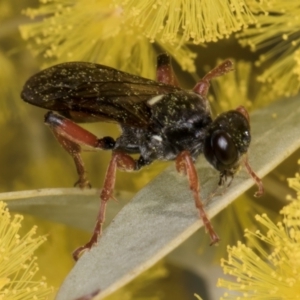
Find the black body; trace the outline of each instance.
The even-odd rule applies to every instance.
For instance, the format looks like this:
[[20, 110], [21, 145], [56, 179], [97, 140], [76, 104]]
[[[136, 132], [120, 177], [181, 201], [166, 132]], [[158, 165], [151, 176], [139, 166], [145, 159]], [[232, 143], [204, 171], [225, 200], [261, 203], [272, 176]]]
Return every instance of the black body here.
[[178, 87], [150, 80], [101, 65], [81, 62], [74, 62], [57, 65], [38, 73], [29, 79], [25, 85], [21, 96], [24, 101], [47, 109], [56, 111], [64, 116], [77, 122], [105, 121], [119, 123], [123, 133], [112, 145], [111, 150], [120, 149], [127, 153], [135, 153], [140, 154], [136, 169], [150, 163], [155, 160], [174, 160], [181, 151], [188, 150], [194, 160], [203, 152], [210, 163], [221, 172], [221, 176], [233, 176], [239, 164], [240, 157], [246, 152], [250, 143], [250, 132], [249, 123], [243, 114], [236, 110], [227, 112], [212, 121], [208, 100], [203, 96], [193, 91], [186, 91]]
[[[86, 244], [76, 249], [72, 255], [76, 261], [82, 253], [95, 245], [102, 232], [107, 202], [113, 197], [117, 169], [124, 171], [135, 171], [155, 160], [175, 160], [175, 165], [178, 172], [187, 175], [190, 189], [193, 195], [195, 205], [213, 244], [218, 243], [220, 239], [214, 230], [205, 211], [200, 195], [200, 186], [196, 169], [194, 163], [199, 154], [204, 153], [205, 157], [220, 173], [220, 185], [224, 184], [228, 177], [233, 177], [239, 166], [243, 164], [260, 189], [254, 196], [261, 196], [263, 192], [262, 182], [249, 165], [246, 154], [250, 143], [250, 135], [249, 116], [245, 108], [241, 106], [234, 110], [221, 114], [213, 121], [211, 116], [209, 104], [206, 98], [211, 80], [234, 70], [232, 61], [226, 60], [199, 80], [191, 92], [180, 89], [171, 65], [170, 57], [166, 54], [160, 54], [157, 59], [157, 82], [125, 73], [102, 65], [80, 62], [67, 63], [54, 66], [33, 76], [26, 82], [21, 95], [26, 102], [60, 113], [47, 112], [45, 116], [45, 122], [61, 145], [73, 158], [79, 179], [75, 184], [81, 188], [90, 187], [81, 155], [82, 147], [105, 150], [112, 150], [112, 156], [108, 166], [100, 196], [101, 202], [92, 237]], [[95, 121], [117, 122], [121, 127], [122, 133], [116, 140], [108, 136], [99, 138], [74, 122], [93, 122]], [[140, 154], [138, 159], [133, 158], [130, 154]]]

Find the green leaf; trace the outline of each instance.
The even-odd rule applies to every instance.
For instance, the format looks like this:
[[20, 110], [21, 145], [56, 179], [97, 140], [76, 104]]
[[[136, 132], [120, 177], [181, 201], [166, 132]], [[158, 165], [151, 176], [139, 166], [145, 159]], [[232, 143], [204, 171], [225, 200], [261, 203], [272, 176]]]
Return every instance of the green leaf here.
[[[187, 179], [177, 174], [174, 167], [170, 167], [156, 178], [136, 195], [129, 204], [124, 207], [104, 233], [99, 243], [81, 257], [67, 277], [60, 289], [57, 296], [57, 300], [75, 299], [98, 290], [102, 291], [94, 299], [101, 299], [122, 286], [151, 266], [194, 233], [202, 224], [198, 217], [197, 211], [194, 206], [194, 202], [188, 187]], [[276, 103], [268, 107], [255, 112], [251, 115], [252, 135], [252, 144], [249, 153], [250, 163], [252, 167], [260, 176], [264, 176], [286, 158], [300, 146], [300, 98], [294, 98]], [[236, 177], [224, 196], [215, 197], [207, 206], [206, 210], [211, 218], [215, 215], [251, 186], [254, 182], [243, 169]], [[197, 163], [202, 190], [201, 192], [203, 199], [212, 192], [218, 183], [218, 173], [210, 167], [202, 156]], [[209, 237], [207, 237], [207, 247], [209, 244]]]
[[[28, 191], [1, 193], [0, 196], [0, 201], [6, 201], [10, 211], [15, 212], [29, 214], [52, 221], [60, 223], [91, 232], [93, 230], [97, 214], [99, 209], [100, 199], [99, 197], [100, 193], [100, 189], [89, 189], [81, 190], [77, 188], [61, 188], [59, 189], [45, 189]], [[111, 221], [122, 208], [132, 197], [132, 193], [121, 191], [114, 194], [118, 201], [111, 201], [106, 215], [107, 225]]]
[[[173, 166], [162, 173], [136, 195], [121, 211], [105, 231], [98, 245], [81, 257], [66, 279], [58, 293], [57, 300], [73, 300], [85, 295], [89, 295], [98, 290], [102, 292], [94, 298], [101, 299], [128, 282], [154, 264], [195, 232], [202, 224], [198, 217], [198, 213], [194, 206], [194, 202], [185, 177], [179, 176]], [[255, 112], [251, 115], [252, 135], [252, 143], [249, 152], [250, 165], [261, 177], [269, 172], [292, 153], [300, 147], [300, 98], [294, 98], [276, 103], [268, 107]], [[99, 207], [99, 191], [94, 189], [82, 191], [78, 189], [54, 189], [0, 194], [0, 200], [7, 200], [10, 210], [34, 214], [55, 221], [90, 230], [93, 226]], [[206, 206], [206, 210], [210, 217], [214, 216], [254, 183], [243, 169], [235, 178], [225, 195], [216, 197]], [[212, 169], [202, 156], [197, 163], [197, 169], [201, 183], [201, 194], [204, 199], [214, 190], [217, 185], [219, 177], [218, 172]], [[116, 195], [120, 203], [112, 201], [108, 204], [109, 210], [115, 205], [117, 210], [127, 201], [120, 198], [129, 198], [124, 194]], [[206, 236], [207, 247], [210, 238]]]

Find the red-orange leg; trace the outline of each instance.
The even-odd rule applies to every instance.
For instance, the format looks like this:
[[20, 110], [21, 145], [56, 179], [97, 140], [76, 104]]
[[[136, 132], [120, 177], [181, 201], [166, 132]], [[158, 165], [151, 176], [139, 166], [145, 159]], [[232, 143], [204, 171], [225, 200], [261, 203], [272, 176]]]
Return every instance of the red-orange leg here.
[[193, 193], [195, 204], [199, 212], [200, 217], [202, 220], [205, 227], [206, 231], [209, 235], [211, 239], [211, 245], [216, 244], [220, 240], [218, 236], [214, 230], [210, 221], [204, 209], [204, 207], [200, 198], [200, 187], [197, 172], [194, 165], [193, 161], [188, 151], [183, 151], [176, 157], [176, 168], [179, 173], [187, 174], [189, 180], [190, 188]]
[[91, 300], [95, 298], [95, 296], [96, 296], [100, 293], [100, 289], [97, 290], [89, 294], [76, 299], [77, 300]]
[[90, 249], [93, 245], [97, 243], [98, 239], [102, 233], [102, 229], [105, 219], [105, 215], [107, 203], [109, 199], [113, 198], [113, 192], [115, 184], [116, 170], [119, 169], [125, 171], [132, 171], [136, 170], [137, 161], [125, 153], [120, 151], [113, 151], [112, 158], [109, 164], [106, 174], [102, 191], [100, 197], [101, 200], [99, 212], [96, 220], [96, 224], [91, 238], [89, 242], [75, 250], [73, 253], [73, 258], [77, 261], [81, 255], [83, 251]]
[[171, 85], [175, 86], [179, 86], [179, 85], [171, 64], [171, 60], [169, 55], [165, 53], [158, 55], [157, 60], [157, 64], [156, 77], [158, 82], [160, 82]]
[[99, 139], [91, 133], [70, 120], [52, 112], [48, 112], [45, 116], [45, 122], [49, 127], [58, 141], [62, 146], [72, 157], [74, 161], [79, 178], [75, 185], [81, 188], [90, 187], [90, 184], [87, 178], [85, 169], [83, 161], [81, 155], [82, 145], [86, 148], [108, 150], [113, 148], [116, 142], [110, 137], [106, 137]]
[[[258, 191], [254, 194], [255, 197], [259, 197], [263, 195], [264, 193], [264, 189], [262, 181], [252, 169], [250, 165], [249, 164], [247, 155], [245, 155], [243, 159], [243, 162], [247, 171], [249, 174], [253, 179], [258, 187]], [[249, 123], [250, 121], [250, 117], [248, 112], [245, 107], [241, 106], [240, 106], [235, 109], [238, 111], [246, 118]]]
[[207, 96], [210, 85], [210, 80], [223, 75], [233, 70], [233, 62], [230, 60], [226, 60], [218, 66], [209, 72], [199, 81], [198, 82], [193, 89], [193, 91], [205, 97]]
[[258, 192], [257, 190], [254, 195], [256, 197], [261, 197], [264, 193], [264, 189], [262, 181], [252, 169], [250, 165], [249, 164], [247, 155], [246, 154], [243, 161], [246, 168], [246, 169], [251, 177], [252, 177], [256, 184], [258, 188]]

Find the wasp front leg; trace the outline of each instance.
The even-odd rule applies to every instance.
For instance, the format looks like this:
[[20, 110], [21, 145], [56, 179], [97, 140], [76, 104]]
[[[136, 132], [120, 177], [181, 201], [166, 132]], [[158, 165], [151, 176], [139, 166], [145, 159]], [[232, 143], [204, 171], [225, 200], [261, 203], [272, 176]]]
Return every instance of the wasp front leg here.
[[133, 171], [139, 170], [142, 166], [142, 159], [135, 160], [127, 154], [119, 150], [115, 150], [117, 151], [113, 151], [112, 157], [109, 164], [106, 174], [102, 191], [100, 195], [101, 202], [99, 211], [93, 233], [91, 238], [89, 242], [75, 250], [73, 253], [73, 257], [76, 262], [78, 259], [85, 250], [91, 249], [92, 246], [97, 243], [99, 237], [101, 236], [104, 222], [107, 203], [109, 199], [113, 198], [113, 193], [115, 184], [116, 174], [117, 169], [128, 172]]
[[211, 241], [211, 245], [216, 244], [220, 240], [218, 236], [214, 230], [210, 221], [204, 209], [203, 203], [200, 198], [200, 189], [198, 177], [196, 169], [194, 163], [190, 154], [188, 151], [183, 151], [176, 157], [176, 168], [178, 172], [188, 176], [190, 187], [191, 191], [192, 190], [196, 207], [198, 209], [200, 217], [202, 220], [207, 233], [210, 235]]
[[246, 154], [243, 160], [245, 166], [247, 171], [251, 177], [252, 177], [258, 188], [258, 192], [257, 190], [254, 195], [256, 197], [261, 197], [264, 193], [264, 189], [262, 181], [256, 174], [252, 169], [250, 165], [249, 164], [247, 155]]
[[231, 60], [227, 60], [222, 63], [209, 72], [200, 80], [198, 82], [193, 89], [193, 91], [205, 97], [207, 96], [210, 85], [210, 80], [223, 75], [231, 71], [233, 71], [233, 63]]
[[113, 149], [115, 143], [114, 139], [110, 137], [106, 137], [99, 139], [91, 133], [70, 120], [52, 112], [48, 112], [45, 116], [45, 124], [48, 125], [51, 130], [58, 141], [62, 146], [72, 157], [75, 163], [76, 168], [79, 178], [75, 185], [81, 188], [91, 187], [87, 178], [85, 169], [83, 161], [81, 155], [82, 146], [93, 149], [97, 149], [106, 150]]
[[[247, 171], [251, 177], [252, 177], [258, 188], [258, 191], [253, 195], [256, 197], [261, 197], [264, 193], [264, 189], [262, 181], [252, 169], [248, 161], [248, 157], [247, 154], [245, 154], [243, 160], [243, 162]], [[250, 119], [249, 114], [245, 107], [241, 106], [240, 106], [235, 109], [239, 112], [246, 118], [249, 123], [250, 121]]]

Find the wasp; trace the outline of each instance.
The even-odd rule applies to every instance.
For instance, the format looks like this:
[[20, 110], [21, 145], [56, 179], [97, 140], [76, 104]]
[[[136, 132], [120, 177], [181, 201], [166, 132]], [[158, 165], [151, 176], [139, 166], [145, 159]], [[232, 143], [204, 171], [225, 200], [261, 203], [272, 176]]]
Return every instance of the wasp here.
[[[261, 196], [264, 190], [261, 179], [257, 176], [248, 163], [247, 154], [251, 139], [249, 117], [247, 110], [242, 106], [219, 115], [213, 120], [207, 96], [211, 80], [233, 70], [232, 60], [226, 60], [209, 72], [197, 82], [192, 90], [184, 90], [179, 87], [177, 79], [173, 71], [169, 54], [160, 54], [157, 59], [156, 81], [129, 74], [104, 65], [85, 62], [71, 62], [55, 65], [34, 75], [25, 83], [21, 96], [24, 101], [49, 110], [45, 116], [45, 121], [60, 144], [73, 157], [79, 178], [75, 185], [84, 188], [90, 186], [80, 152], [87, 148], [91, 149], [112, 150], [112, 157], [108, 166], [100, 197], [101, 201], [95, 227], [89, 242], [74, 251], [73, 256], [76, 261], [84, 251], [90, 249], [97, 241], [102, 232], [107, 203], [113, 196], [117, 169], [128, 172], [137, 171], [157, 160], [174, 161], [178, 172], [187, 175], [196, 207], [213, 244], [220, 240], [205, 211], [201, 197], [198, 176], [194, 164], [199, 155], [203, 153], [207, 160], [220, 174], [219, 185], [224, 185], [228, 178], [232, 179], [242, 164], [259, 187], [255, 196]], [[79, 126], [78, 122], [114, 122], [120, 124], [121, 134], [117, 139], [107, 136], [100, 138]], [[132, 154], [138, 154], [138, 159], [133, 159]]]

